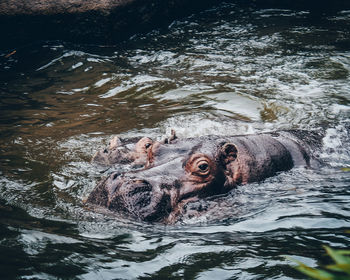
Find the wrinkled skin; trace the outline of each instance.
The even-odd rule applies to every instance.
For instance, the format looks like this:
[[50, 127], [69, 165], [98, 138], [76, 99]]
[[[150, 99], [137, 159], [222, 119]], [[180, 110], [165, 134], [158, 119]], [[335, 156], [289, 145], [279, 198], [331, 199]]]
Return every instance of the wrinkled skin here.
[[[274, 175], [278, 172], [290, 170], [293, 166], [302, 166], [309, 167], [313, 161], [309, 146], [316, 146], [320, 144], [321, 136], [303, 131], [290, 131], [288, 132], [268, 133], [264, 134], [228, 137], [210, 136], [196, 138], [182, 139], [171, 137], [168, 141], [158, 142], [152, 142], [143, 138], [136, 144], [134, 150], [129, 151], [120, 158], [128, 158], [132, 162], [144, 164], [143, 168], [122, 174], [115, 172], [99, 183], [88, 197], [87, 202], [107, 208], [111, 210], [139, 220], [152, 222], [175, 223], [183, 213], [184, 207], [187, 203], [215, 195], [227, 193], [238, 185], [257, 182]], [[117, 156], [116, 161], [121, 160]]]

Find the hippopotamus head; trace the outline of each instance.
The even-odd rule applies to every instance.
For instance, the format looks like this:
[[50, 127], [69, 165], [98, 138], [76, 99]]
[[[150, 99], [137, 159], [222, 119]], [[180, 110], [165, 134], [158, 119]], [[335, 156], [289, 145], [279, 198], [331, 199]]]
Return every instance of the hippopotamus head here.
[[107, 148], [97, 151], [94, 155], [91, 161], [98, 164], [103, 165], [123, 164], [142, 165], [146, 164], [148, 149], [153, 143], [152, 139], [145, 137], [139, 139], [136, 143], [122, 142], [119, 137], [115, 136], [110, 142]]
[[[92, 158], [91, 162], [106, 166], [117, 164], [128, 164], [134, 167], [140, 166], [144, 166], [147, 162], [147, 156], [149, 148], [153, 145], [154, 141], [148, 137], [143, 137], [137, 140], [134, 138], [123, 141], [117, 136], [116, 136], [109, 142], [109, 146], [96, 152]], [[173, 129], [170, 136], [162, 139], [159, 143], [169, 143], [177, 138]]]
[[147, 148], [146, 158], [144, 168], [124, 173], [114, 172], [97, 185], [88, 198], [88, 202], [102, 206], [119, 213], [123, 213], [139, 220], [173, 223], [184, 209], [184, 205], [192, 201], [206, 197], [226, 193], [237, 185], [260, 180], [273, 175], [277, 172], [290, 169], [295, 163], [295, 159], [305, 158], [307, 162], [305, 151], [295, 142], [291, 140], [281, 142], [278, 135], [251, 135], [224, 138], [216, 136], [210, 136], [180, 140], [176, 139], [164, 142], [153, 142]]

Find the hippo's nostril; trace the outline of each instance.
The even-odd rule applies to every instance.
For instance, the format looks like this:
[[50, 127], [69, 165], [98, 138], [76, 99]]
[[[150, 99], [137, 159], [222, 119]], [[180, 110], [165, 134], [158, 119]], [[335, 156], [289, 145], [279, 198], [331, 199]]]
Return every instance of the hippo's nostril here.
[[164, 189], [169, 190], [171, 189], [171, 186], [168, 184], [161, 184], [160, 187], [160, 189]]
[[152, 191], [152, 185], [148, 182], [145, 180], [136, 180], [131, 184], [132, 186], [132, 190], [130, 192], [131, 195], [136, 195], [134, 194], [150, 192]]
[[120, 177], [120, 173], [117, 173], [117, 172], [113, 174], [113, 180], [116, 180], [119, 175]]

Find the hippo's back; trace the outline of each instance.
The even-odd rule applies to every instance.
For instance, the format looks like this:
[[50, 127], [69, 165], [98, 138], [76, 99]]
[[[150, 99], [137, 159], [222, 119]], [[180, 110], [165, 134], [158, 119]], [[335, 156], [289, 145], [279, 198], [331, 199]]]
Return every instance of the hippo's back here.
[[318, 154], [322, 149], [322, 140], [324, 136], [323, 132], [317, 131], [295, 130], [288, 130], [286, 131], [281, 131], [270, 134], [274, 137], [288, 149], [293, 159], [294, 166], [319, 167], [321, 163], [318, 158]]

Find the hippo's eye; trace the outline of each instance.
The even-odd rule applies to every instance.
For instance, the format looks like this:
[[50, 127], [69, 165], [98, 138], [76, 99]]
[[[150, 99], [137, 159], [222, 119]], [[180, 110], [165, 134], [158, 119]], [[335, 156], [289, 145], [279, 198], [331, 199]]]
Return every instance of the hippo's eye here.
[[190, 177], [194, 180], [206, 180], [212, 177], [208, 176], [215, 171], [215, 164], [211, 159], [211, 158], [204, 154], [198, 153], [196, 153], [191, 156], [184, 165], [186, 172], [190, 173], [191, 175], [196, 177]]
[[204, 163], [198, 166], [198, 168], [202, 171], [206, 171], [208, 168], [209, 167], [208, 164]]
[[199, 175], [203, 175], [202, 176], [208, 175], [210, 170], [208, 169], [210, 169], [209, 164], [206, 160], [200, 160], [197, 164], [197, 172], [195, 172]]

